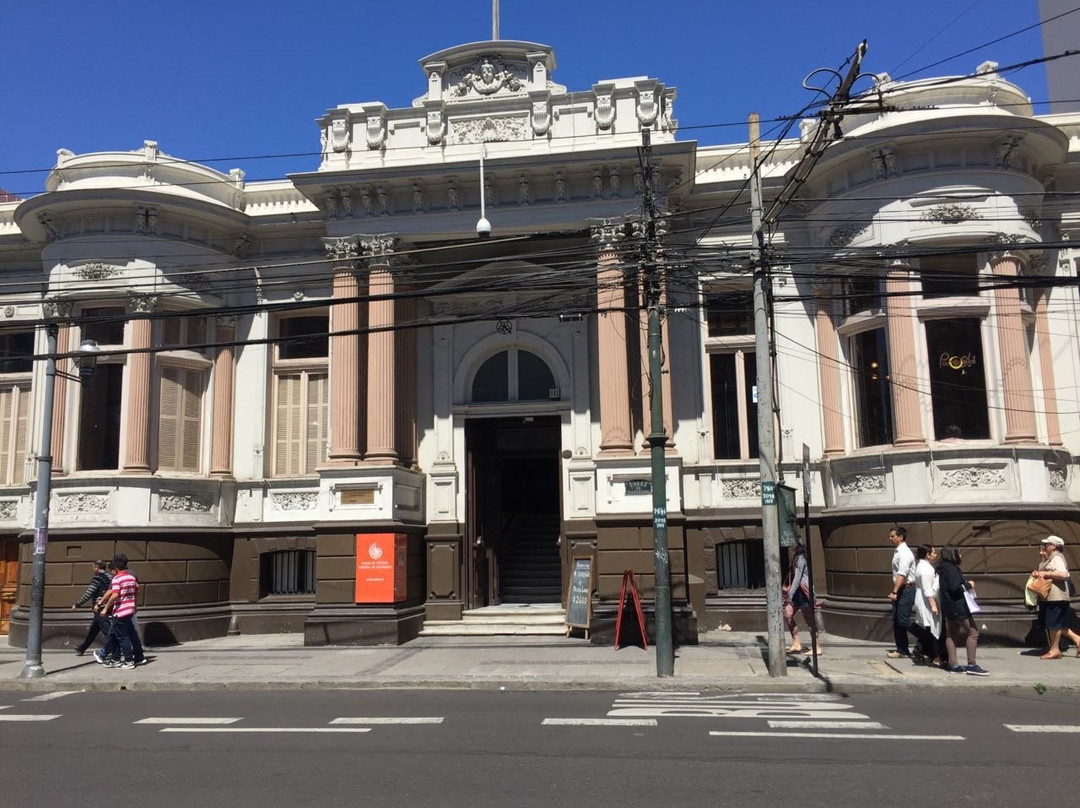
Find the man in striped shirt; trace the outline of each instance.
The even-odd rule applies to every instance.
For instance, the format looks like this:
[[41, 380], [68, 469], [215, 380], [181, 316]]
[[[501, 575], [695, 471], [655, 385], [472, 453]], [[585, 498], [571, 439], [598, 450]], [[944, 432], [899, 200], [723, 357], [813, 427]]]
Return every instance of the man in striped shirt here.
[[133, 620], [136, 610], [136, 598], [139, 588], [139, 584], [133, 575], [127, 571], [128, 561], [126, 555], [117, 555], [109, 565], [114, 571], [109, 591], [101, 600], [96, 610], [101, 614], [109, 614], [111, 608], [111, 623], [108, 637], [103, 648], [94, 654], [95, 660], [106, 665], [119, 652], [123, 657], [122, 661], [112, 666], [124, 669], [131, 669], [145, 661], [142, 646], [134, 629]]

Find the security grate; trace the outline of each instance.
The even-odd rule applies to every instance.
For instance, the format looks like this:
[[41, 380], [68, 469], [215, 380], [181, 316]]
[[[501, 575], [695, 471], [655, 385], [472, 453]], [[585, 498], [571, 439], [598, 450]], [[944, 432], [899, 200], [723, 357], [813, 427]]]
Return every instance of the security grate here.
[[263, 554], [262, 561], [263, 595], [306, 595], [315, 593], [315, 550], [285, 550]]

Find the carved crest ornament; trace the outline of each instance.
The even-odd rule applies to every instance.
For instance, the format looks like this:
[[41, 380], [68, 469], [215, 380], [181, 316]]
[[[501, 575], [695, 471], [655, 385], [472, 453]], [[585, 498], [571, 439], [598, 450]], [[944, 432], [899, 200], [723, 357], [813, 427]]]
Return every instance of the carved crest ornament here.
[[459, 98], [466, 97], [473, 93], [483, 96], [491, 96], [504, 89], [510, 92], [520, 92], [523, 88], [522, 77], [515, 71], [508, 67], [496, 56], [481, 56], [462, 76], [460, 80], [451, 90], [451, 95]]

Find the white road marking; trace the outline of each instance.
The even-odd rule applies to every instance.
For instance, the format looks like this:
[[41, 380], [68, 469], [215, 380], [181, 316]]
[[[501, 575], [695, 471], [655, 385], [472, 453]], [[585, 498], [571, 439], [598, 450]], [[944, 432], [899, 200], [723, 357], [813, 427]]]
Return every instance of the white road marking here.
[[0, 722], [37, 722], [50, 721], [62, 717], [59, 715], [27, 715], [5, 714], [0, 716]]
[[833, 720], [869, 720], [869, 716], [853, 711], [853, 705], [833, 701], [773, 695], [737, 696], [707, 696], [650, 694], [648, 698], [617, 698], [606, 715], [613, 717], [702, 717], [707, 718]]
[[10, 709], [10, 705], [0, 705], [0, 710]]
[[1076, 734], [1080, 733], [1080, 725], [1022, 725], [1006, 724], [1005, 727], [1013, 732], [1022, 733], [1053, 733]]
[[331, 720], [330, 725], [407, 725], [440, 724], [444, 721], [444, 717], [341, 717]]
[[847, 729], [884, 730], [889, 728], [877, 722], [871, 721], [812, 721], [790, 720], [768, 720], [768, 726], [773, 729]]
[[164, 727], [159, 731], [163, 733], [310, 733], [364, 733], [372, 731], [370, 727], [315, 727], [311, 728], [295, 727], [276, 728], [272, 727], [195, 727]]
[[657, 726], [657, 721], [653, 719], [629, 719], [607, 718], [545, 718], [541, 724], [547, 726]]
[[885, 734], [855, 733], [824, 733], [802, 732], [778, 732], [764, 731], [760, 732], [710, 731], [710, 736], [737, 737], [761, 737], [784, 738], [823, 739], [852, 739], [883, 740], [962, 741], [966, 740], [963, 736], [947, 735], [907, 735]]
[[55, 691], [28, 698], [22, 699], [25, 702], [44, 702], [60, 698], [65, 696], [77, 694], [84, 691]]
[[168, 725], [226, 725], [235, 723], [241, 720], [240, 718], [218, 717], [149, 717], [134, 722], [135, 724]]

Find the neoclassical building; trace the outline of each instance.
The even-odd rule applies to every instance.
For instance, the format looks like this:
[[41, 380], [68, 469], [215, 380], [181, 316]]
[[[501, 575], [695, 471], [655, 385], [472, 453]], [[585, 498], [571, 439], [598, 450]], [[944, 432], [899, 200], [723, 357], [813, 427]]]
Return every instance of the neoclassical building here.
[[[37, 457], [44, 415], [51, 409], [53, 474], [46, 570], [45, 643], [61, 644], [82, 632], [83, 619], [67, 608], [83, 590], [88, 560], [126, 552], [142, 585], [141, 621], [151, 644], [238, 632], [303, 632], [307, 644], [406, 642], [419, 634], [491, 623], [494, 604], [565, 604], [569, 564], [583, 554], [595, 559], [594, 637], [609, 637], [624, 570], [633, 569], [648, 606], [654, 586], [647, 401], [653, 383], [662, 387], [675, 632], [683, 643], [720, 624], [754, 629], [765, 625], [747, 182], [752, 169], [747, 143], [706, 147], [677, 137], [674, 89], [653, 78], [618, 79], [571, 92], [556, 82], [553, 49], [533, 42], [491, 41], [454, 47], [421, 60], [426, 86], [410, 108], [344, 103], [319, 119], [322, 158], [311, 171], [258, 183], [169, 156], [150, 141], [137, 150], [77, 155], [63, 149], [41, 195], [0, 203], [0, 466], [1, 628], [25, 643]], [[1080, 215], [1075, 199], [1080, 115], [1035, 116], [1024, 93], [985, 65], [969, 77], [900, 83], [878, 75], [771, 232], [780, 470], [801, 491], [802, 445], [811, 451], [811, 536], [829, 631], [873, 638], [888, 633], [889, 525], [906, 524], [914, 542], [958, 543], [982, 597], [988, 636], [1021, 641], [1032, 628], [1021, 590], [1044, 533], [1064, 535], [1074, 564], [1080, 527], [1074, 457], [1079, 448], [1076, 261], [1070, 246]], [[664, 305], [662, 378], [649, 377], [642, 300], [643, 127], [650, 130], [652, 179], [662, 217], [659, 257]], [[59, 377], [51, 407], [43, 399], [44, 323], [57, 323], [60, 370], [71, 372], [74, 347], [93, 338], [103, 351], [89, 385]], [[804, 155], [816, 122], [804, 122], [798, 137], [762, 144], [765, 196], [774, 199]], [[493, 228], [489, 239], [476, 237], [481, 208]]]

